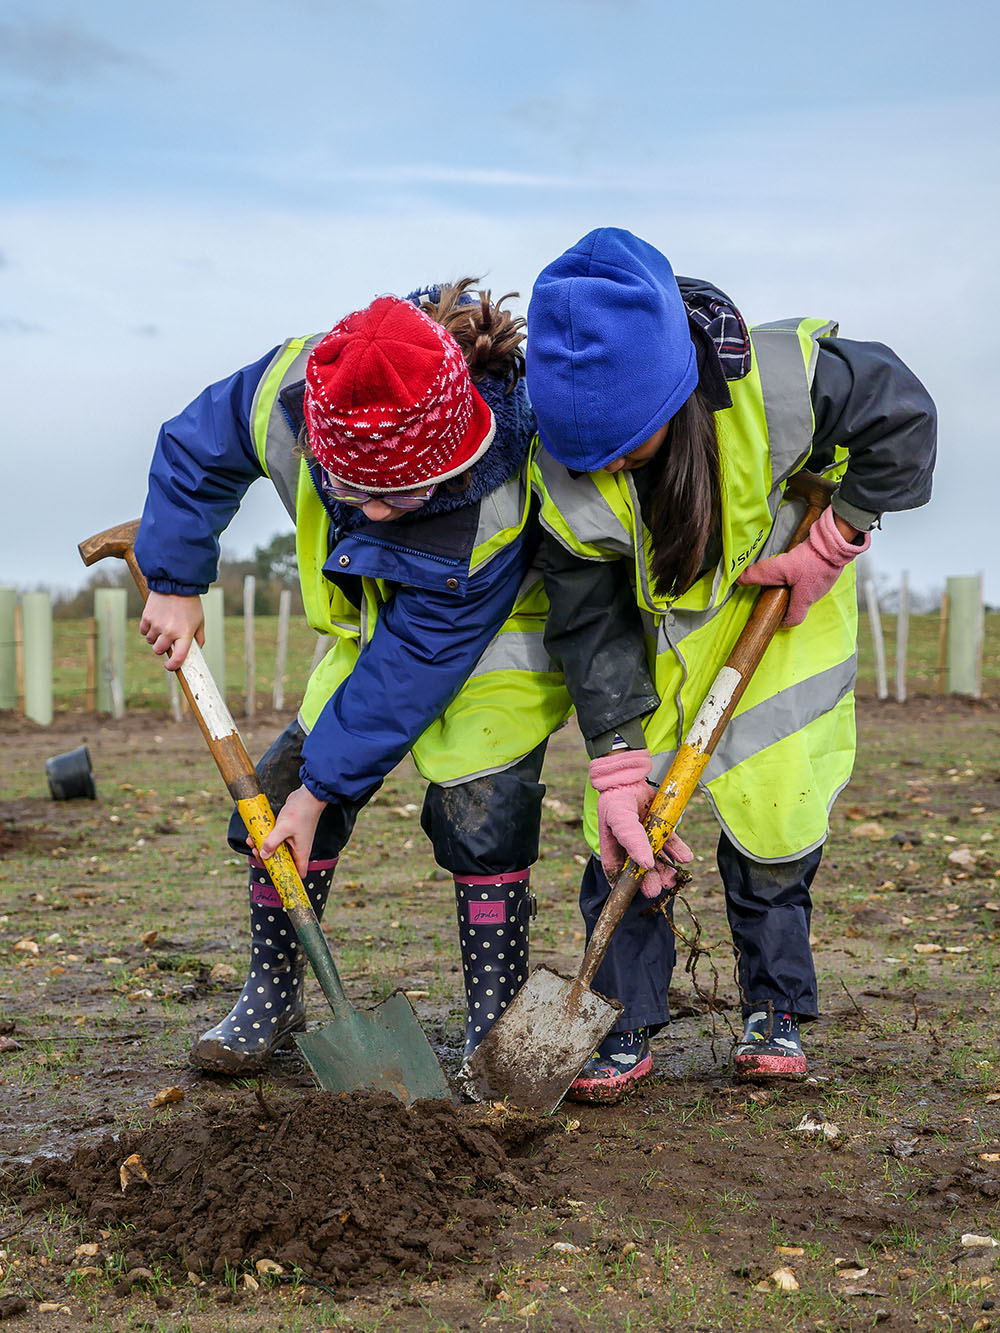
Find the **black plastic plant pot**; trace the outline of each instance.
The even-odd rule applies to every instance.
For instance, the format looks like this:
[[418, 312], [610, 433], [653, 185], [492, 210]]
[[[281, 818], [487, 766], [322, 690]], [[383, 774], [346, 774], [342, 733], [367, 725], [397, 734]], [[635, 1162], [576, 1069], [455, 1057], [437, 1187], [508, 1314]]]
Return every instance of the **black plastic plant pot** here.
[[84, 745], [74, 750], [46, 759], [45, 769], [52, 798], [58, 800], [85, 798], [93, 800], [98, 797], [88, 747]]

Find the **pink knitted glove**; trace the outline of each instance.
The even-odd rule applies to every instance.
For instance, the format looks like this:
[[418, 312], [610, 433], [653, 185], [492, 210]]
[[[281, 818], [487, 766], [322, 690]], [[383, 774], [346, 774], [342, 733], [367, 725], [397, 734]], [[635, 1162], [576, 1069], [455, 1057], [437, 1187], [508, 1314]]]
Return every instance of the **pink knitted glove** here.
[[[590, 764], [590, 782], [599, 795], [597, 804], [599, 845], [603, 868], [610, 881], [621, 871], [627, 855], [650, 873], [644, 877], [641, 889], [644, 896], [652, 898], [673, 885], [676, 875], [675, 868], [655, 859], [642, 823], [655, 791], [645, 779], [651, 770], [652, 758], [648, 749], [619, 751], [593, 759]], [[681, 863], [692, 861], [694, 855], [675, 832], [664, 845], [663, 853]]]
[[694, 853], [675, 831], [669, 836], [657, 858], [656, 866], [644, 877], [641, 887], [642, 894], [648, 898], [654, 898], [673, 887], [677, 878], [677, 872], [674, 864], [687, 864], [694, 860]]
[[740, 585], [787, 586], [791, 589], [788, 608], [781, 627], [788, 628], [802, 623], [810, 606], [831, 590], [844, 567], [870, 546], [870, 533], [865, 533], [863, 544], [857, 545], [846, 539], [837, 528], [832, 507], [827, 507], [813, 524], [805, 540], [790, 551], [760, 561], [746, 569], [737, 579]]

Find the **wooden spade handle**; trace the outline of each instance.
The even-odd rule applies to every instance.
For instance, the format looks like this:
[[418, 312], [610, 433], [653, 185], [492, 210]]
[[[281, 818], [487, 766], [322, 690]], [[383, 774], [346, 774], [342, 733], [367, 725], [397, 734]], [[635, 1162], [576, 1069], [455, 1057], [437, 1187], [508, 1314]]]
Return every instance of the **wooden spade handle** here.
[[[175, 672], [221, 774], [247, 828], [258, 848], [274, 827], [275, 817], [252, 761], [224, 699], [209, 670], [200, 646], [193, 641], [183, 665]], [[263, 862], [331, 1006], [350, 1008], [344, 988], [287, 844], [283, 843]], [[149, 597], [149, 589], [133, 550], [140, 520], [134, 520], [104, 531], [80, 543], [78, 549], [87, 567], [110, 555], [124, 559], [144, 600]]]
[[[658, 854], [674, 830], [746, 688], [787, 611], [791, 590], [783, 585], [763, 588], [748, 620], [726, 662], [719, 672], [655, 795], [644, 823], [654, 854]], [[604, 957], [613, 934], [647, 872], [628, 857], [606, 901], [588, 945], [576, 980], [589, 989]], [[816, 475], [802, 471], [789, 480], [786, 492], [805, 502], [805, 510], [787, 546], [788, 551], [800, 543], [831, 498], [836, 486]]]

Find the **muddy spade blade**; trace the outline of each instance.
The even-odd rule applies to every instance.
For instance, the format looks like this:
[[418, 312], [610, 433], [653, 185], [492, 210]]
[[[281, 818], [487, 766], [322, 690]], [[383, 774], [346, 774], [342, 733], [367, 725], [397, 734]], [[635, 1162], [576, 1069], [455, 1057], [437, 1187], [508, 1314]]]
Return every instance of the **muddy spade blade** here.
[[295, 1036], [295, 1040], [322, 1088], [332, 1092], [387, 1091], [407, 1105], [420, 1098], [451, 1098], [449, 1084], [409, 1002], [404, 995], [397, 993], [370, 1010], [355, 1009], [344, 1003], [339, 1004], [335, 1018], [320, 1029]]
[[[288, 847], [284, 842], [263, 862], [334, 1013], [333, 1021], [321, 1031], [297, 1039], [321, 1086], [330, 1091], [386, 1090], [408, 1104], [418, 1098], [451, 1098], [449, 1084], [405, 996], [396, 995], [371, 1011], [355, 1011], [347, 998], [327, 943]], [[192, 643], [178, 672], [180, 683], [233, 800], [256, 847], [260, 848], [276, 825], [271, 805], [222, 694], [211, 675], [198, 643]], [[125, 559], [144, 600], [150, 593], [133, 548], [139, 525], [138, 520], [109, 529], [80, 544], [79, 549], [86, 566], [111, 555]]]
[[541, 965], [535, 971], [498, 1021], [463, 1066], [459, 1078], [463, 1092], [477, 1101], [508, 1097], [516, 1106], [548, 1113], [557, 1107], [575, 1078], [624, 1010], [618, 1000], [609, 1000], [581, 984], [579, 978], [568, 979]]

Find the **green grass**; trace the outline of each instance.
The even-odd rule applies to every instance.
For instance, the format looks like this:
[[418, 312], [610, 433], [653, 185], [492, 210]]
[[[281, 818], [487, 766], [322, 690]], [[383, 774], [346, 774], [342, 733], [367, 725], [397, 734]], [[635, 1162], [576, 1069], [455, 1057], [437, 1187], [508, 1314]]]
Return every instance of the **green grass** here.
[[[906, 679], [908, 693], [934, 694], [939, 692], [940, 618], [938, 613], [910, 615]], [[1000, 612], [986, 614], [982, 675], [984, 696], [995, 697], [1000, 694]], [[859, 616], [859, 689], [866, 694], [874, 694], [876, 673], [871, 626], [866, 612], [862, 610]], [[881, 620], [886, 660], [887, 681], [890, 699], [896, 697], [896, 649], [897, 617], [893, 614], [881, 614]]]
[[[55, 619], [53, 626], [53, 689], [56, 711], [79, 711], [85, 708], [88, 621]], [[167, 684], [161, 661], [149, 649], [132, 619], [126, 641], [125, 690], [127, 708], [168, 709]], [[907, 688], [910, 693], [934, 694], [938, 691], [940, 617], [935, 613], [910, 617]], [[285, 677], [285, 707], [294, 707], [300, 699], [313, 657], [317, 637], [300, 615], [291, 619]], [[257, 709], [270, 709], [273, 688], [277, 625], [277, 617], [257, 617], [255, 621], [256, 691]], [[244, 661], [244, 623], [242, 617], [225, 618], [226, 695], [233, 710], [242, 709], [246, 696]], [[1000, 613], [987, 614], [983, 667], [983, 694], [992, 697], [1000, 696]], [[875, 666], [868, 615], [861, 613], [859, 630], [859, 689], [869, 695], [875, 691]], [[890, 698], [895, 696], [896, 616], [882, 615]]]
[[[917, 1328], [971, 1328], [983, 1302], [1000, 1288], [974, 1288], [953, 1261], [961, 1231], [993, 1231], [990, 1201], [920, 1210], [930, 1182], [998, 1145], [996, 1111], [983, 1099], [999, 1087], [994, 1020], [1000, 973], [1000, 914], [982, 905], [1000, 897], [1000, 842], [980, 841], [996, 827], [997, 722], [989, 710], [949, 704], [938, 726], [936, 700], [913, 727], [899, 707], [866, 708], [856, 777], [838, 804], [813, 918], [826, 1019], [809, 1042], [824, 1080], [808, 1091], [753, 1101], [727, 1087], [708, 1057], [713, 1020], [696, 1016], [665, 1033], [657, 1051], [678, 1061], [661, 1085], [620, 1121], [575, 1109], [560, 1119], [563, 1156], [588, 1165], [587, 1204], [574, 1211], [576, 1253], [555, 1255], [552, 1243], [567, 1236], [567, 1213], [543, 1205], [514, 1216], [484, 1263], [443, 1281], [435, 1272], [401, 1275], [358, 1302], [292, 1307], [284, 1288], [243, 1295], [238, 1305], [216, 1301], [226, 1284], [161, 1283], [175, 1308], [162, 1314], [137, 1295], [120, 1311], [108, 1279], [68, 1280], [63, 1292], [92, 1329], [362, 1330], [490, 1328], [733, 1331], [871, 1327], [876, 1308], [914, 1312]], [[85, 625], [65, 620], [55, 624], [59, 716], [51, 737], [12, 721], [0, 792], [34, 845], [15, 845], [0, 860], [0, 1018], [14, 1019], [25, 1049], [4, 1055], [3, 1073], [19, 1125], [44, 1127], [50, 1116], [84, 1117], [99, 1094], [114, 1115], [107, 1130], [157, 1123], [196, 1108], [217, 1090], [189, 1082], [186, 1102], [152, 1112], [151, 1093], [176, 1081], [203, 1010], [214, 1019], [229, 1008], [244, 966], [245, 875], [222, 838], [229, 801], [194, 726], [159, 725], [168, 704], [162, 668], [136, 632], [129, 644], [126, 684], [132, 727], [109, 726], [84, 714]], [[460, 1033], [460, 987], [449, 876], [437, 870], [416, 819], [399, 819], [392, 808], [421, 800], [422, 785], [406, 764], [390, 776], [343, 857], [327, 925], [352, 995], [369, 1004], [397, 986], [431, 992], [415, 1004], [422, 1021], [453, 1043]], [[534, 883], [541, 904], [533, 944], [576, 958], [581, 945], [576, 896], [582, 837], [548, 807]], [[731, 951], [712, 854], [718, 829], [700, 798], [685, 816], [684, 835], [701, 858], [690, 899], [706, 929], [723, 997], [733, 995]], [[47, 800], [41, 761], [51, 740], [81, 735], [93, 745], [100, 801], [64, 804]], [[755, 1207], [770, 1185], [767, 1166], [738, 1169], [751, 1150], [761, 1163], [783, 1159], [808, 1170], [818, 1227]], [[566, 731], [554, 742], [546, 772], [549, 793], [575, 812], [586, 771], [579, 740]], [[77, 1238], [58, 1211], [0, 1246], [17, 1257], [71, 1253]], [[912, 622], [910, 693], [934, 693], [938, 617], [924, 616]], [[277, 724], [244, 725], [241, 704], [242, 619], [228, 620], [230, 701], [253, 754], [269, 744]], [[314, 636], [300, 620], [292, 628], [285, 708], [292, 709], [313, 654]], [[685, 1199], [665, 1193], [682, 1168], [710, 1149], [720, 1168]], [[844, 1132], [838, 1148], [794, 1133], [804, 1105], [823, 1110]], [[258, 706], [269, 707], [275, 621], [258, 620]], [[872, 1268], [865, 1282], [888, 1298], [847, 1298], [834, 1260]], [[725, 1232], [745, 1222], [761, 1273], [740, 1275]], [[1000, 616], [988, 618], [984, 689], [1000, 697], [997, 645]], [[845, 1235], [853, 1211], [869, 1203], [898, 1217], [873, 1216], [871, 1244]], [[755, 1284], [787, 1261], [801, 1284], [798, 1292], [758, 1291]], [[0, 1290], [26, 1290], [52, 1270], [7, 1269]], [[946, 855], [963, 843], [984, 853], [973, 872], [956, 874]], [[870, 636], [861, 616], [861, 693], [873, 694]], [[733, 1010], [715, 1017], [715, 1050], [725, 1063]], [[208, 985], [207, 970], [221, 960], [237, 968], [236, 984]], [[969, 944], [966, 954], [916, 955], [914, 943]], [[30, 933], [44, 949], [35, 961], [13, 954], [12, 942]], [[919, 1134], [919, 1155], [887, 1156], [887, 1144]], [[854, 828], [872, 819], [885, 825], [883, 838], [855, 837]], [[888, 920], [859, 928], [854, 914], [873, 907]], [[476, 1279], [491, 1273], [508, 1299], [491, 1297]], [[891, 684], [895, 622], [885, 618]], [[788, 1261], [768, 1249], [781, 1244], [806, 1251]], [[902, 830], [921, 835], [911, 850], [893, 838]], [[627, 1159], [638, 1164], [624, 1193], [621, 1170]], [[688, 999], [691, 988], [679, 965], [674, 982]], [[324, 1001], [310, 978], [314, 1018]], [[197, 1002], [183, 996], [192, 979], [201, 990]], [[942, 1076], [925, 1088], [928, 1063]]]
[[[83, 711], [87, 698], [87, 646], [90, 623], [85, 620], [57, 619], [53, 621], [53, 694], [56, 712]], [[167, 678], [161, 659], [155, 656], [138, 631], [135, 619], [130, 620], [126, 640], [125, 673], [126, 709], [146, 708], [166, 713], [169, 706]], [[311, 666], [317, 638], [302, 616], [291, 618], [286, 659], [284, 708], [295, 707], [300, 698]], [[258, 616], [255, 620], [256, 700], [258, 711], [270, 710], [272, 701], [278, 618]], [[226, 697], [232, 709], [242, 708], [246, 697], [244, 622], [242, 617], [225, 617]]]

